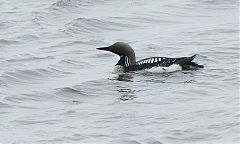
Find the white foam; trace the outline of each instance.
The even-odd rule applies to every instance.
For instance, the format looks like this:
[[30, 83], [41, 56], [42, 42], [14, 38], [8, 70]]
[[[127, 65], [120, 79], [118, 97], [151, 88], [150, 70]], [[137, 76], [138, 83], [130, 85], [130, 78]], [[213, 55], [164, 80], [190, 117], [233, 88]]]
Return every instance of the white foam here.
[[182, 70], [182, 67], [180, 65], [176, 64], [173, 64], [168, 67], [163, 67], [159, 66], [153, 67], [149, 69], [146, 69], [145, 71], [153, 73], [169, 73]]
[[119, 65], [116, 65], [114, 68], [112, 73], [116, 74], [119, 73], [124, 73], [124, 67]]

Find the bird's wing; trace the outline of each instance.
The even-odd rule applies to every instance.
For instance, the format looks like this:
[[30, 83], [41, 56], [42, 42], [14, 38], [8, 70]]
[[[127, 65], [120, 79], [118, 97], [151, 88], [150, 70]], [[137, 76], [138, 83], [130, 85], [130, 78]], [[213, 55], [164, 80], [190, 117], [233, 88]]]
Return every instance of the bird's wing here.
[[195, 56], [195, 55], [191, 57], [169, 58], [167, 57], [152, 57], [143, 59], [136, 62], [136, 64], [130, 67], [125, 68], [125, 71], [130, 71], [146, 69], [154, 67], [154, 66], [167, 67], [171, 66], [173, 64], [178, 64], [182, 66], [186, 65], [187, 64], [193, 60]]

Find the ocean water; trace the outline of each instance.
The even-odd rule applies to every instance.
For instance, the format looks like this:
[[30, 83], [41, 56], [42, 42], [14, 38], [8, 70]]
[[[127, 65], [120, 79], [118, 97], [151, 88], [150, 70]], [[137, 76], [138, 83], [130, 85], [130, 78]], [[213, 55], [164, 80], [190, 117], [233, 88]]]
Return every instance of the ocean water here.
[[[240, 142], [239, 133], [239, 44], [239, 0], [171, 0], [167, 1], [153, 0], [62, 0], [0, 0], [0, 144], [236, 144]], [[140, 73], [112, 74], [112, 70], [119, 58], [111, 53], [96, 50], [97, 47], [110, 45], [118, 41], [128, 42], [134, 49], [138, 60], [153, 56], [163, 56], [174, 57], [198, 55], [195, 60], [206, 68], [195, 71], [184, 71], [167, 74]]]

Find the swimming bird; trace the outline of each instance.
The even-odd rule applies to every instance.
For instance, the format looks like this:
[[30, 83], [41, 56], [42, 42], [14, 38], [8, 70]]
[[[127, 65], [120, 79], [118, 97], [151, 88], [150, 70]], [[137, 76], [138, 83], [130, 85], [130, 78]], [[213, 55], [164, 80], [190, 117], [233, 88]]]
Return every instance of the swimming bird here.
[[124, 42], [117, 42], [112, 45], [105, 47], [100, 47], [96, 49], [101, 50], [103, 50], [111, 52], [120, 56], [120, 60], [117, 63], [115, 67], [114, 72], [129, 72], [134, 71], [145, 70], [149, 72], [158, 73], [166, 73], [173, 72], [181, 70], [195, 70], [199, 68], [203, 68], [205, 66], [197, 64], [196, 62], [192, 62], [192, 60], [197, 56], [195, 55], [188, 57], [171, 58], [167, 57], [151, 57], [147, 58], [137, 61], [136, 60], [134, 51], [130, 45]]

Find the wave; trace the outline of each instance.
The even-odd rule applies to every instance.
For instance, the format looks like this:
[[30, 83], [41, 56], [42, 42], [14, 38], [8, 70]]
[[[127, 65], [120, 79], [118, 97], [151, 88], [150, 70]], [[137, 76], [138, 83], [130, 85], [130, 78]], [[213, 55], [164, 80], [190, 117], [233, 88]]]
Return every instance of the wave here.
[[14, 40], [0, 39], [0, 47], [2, 45], [6, 45], [19, 44], [22, 42], [15, 40]]
[[68, 87], [64, 87], [62, 88], [57, 88], [56, 91], [57, 96], [58, 95], [70, 97], [69, 96], [73, 97], [71, 96], [87, 96], [88, 94], [83, 90], [78, 88]]
[[54, 59], [54, 57], [50, 56], [41, 57], [35, 56], [30, 56], [26, 58], [18, 58], [8, 59], [3, 62], [7, 62], [10, 63], [13, 62], [25, 62], [36, 61], [45, 60]]
[[136, 28], [137, 27], [133, 25], [128, 23], [122, 22], [117, 22], [109, 20], [100, 19], [92, 18], [77, 18], [66, 24], [64, 25], [65, 29], [64, 31], [69, 34], [87, 34], [103, 32], [110, 31], [117, 31], [128, 30], [132, 28]]
[[16, 84], [20, 84], [29, 83], [27, 84], [35, 83], [42, 80], [47, 79], [50, 77], [56, 77], [64, 73], [63, 71], [60, 71], [53, 68], [43, 69], [39, 68], [41, 69], [33, 69], [29, 70], [25, 69], [26, 70], [7, 71], [3, 72], [0, 76], [0, 81], [1, 79], [2, 83], [6, 85], [7, 84], [12, 83]]
[[60, 7], [61, 8], [76, 7], [90, 6], [97, 5], [100, 3], [104, 3], [106, 1], [102, 0], [58, 0], [58, 1], [52, 4], [52, 6]]

